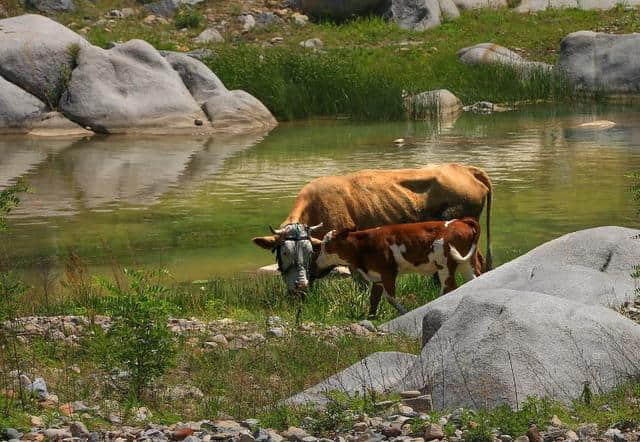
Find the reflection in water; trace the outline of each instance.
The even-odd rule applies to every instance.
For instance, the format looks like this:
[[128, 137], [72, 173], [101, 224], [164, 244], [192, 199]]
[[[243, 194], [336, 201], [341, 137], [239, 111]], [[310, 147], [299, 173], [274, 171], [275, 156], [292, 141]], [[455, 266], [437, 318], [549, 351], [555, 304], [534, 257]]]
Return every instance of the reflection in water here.
[[[127, 264], [169, 265], [179, 279], [200, 279], [215, 273], [248, 270], [271, 261], [272, 256], [250, 244], [250, 237], [265, 233], [267, 224], [277, 224], [285, 217], [299, 188], [315, 177], [369, 168], [419, 167], [428, 163], [457, 162], [473, 164], [486, 169], [495, 183], [493, 230], [497, 259], [503, 261], [568, 231], [604, 224], [635, 225], [635, 215], [627, 190], [629, 173], [640, 168], [640, 113], [626, 108], [593, 108], [575, 111], [545, 107], [488, 116], [464, 115], [452, 125], [435, 129], [427, 124], [401, 122], [393, 123], [313, 122], [281, 126], [263, 139], [256, 137], [232, 138], [154, 138], [102, 137], [71, 141], [58, 141], [17, 138], [0, 142], [0, 187], [19, 177], [25, 177], [34, 189], [16, 213], [11, 234], [10, 254], [28, 270], [39, 256], [63, 256], [73, 249], [97, 266], [109, 261], [111, 254]], [[618, 123], [614, 128], [603, 131], [576, 128], [581, 123], [603, 118]], [[392, 143], [397, 137], [407, 140], [401, 148]], [[101, 243], [109, 245], [110, 252], [103, 250]]]

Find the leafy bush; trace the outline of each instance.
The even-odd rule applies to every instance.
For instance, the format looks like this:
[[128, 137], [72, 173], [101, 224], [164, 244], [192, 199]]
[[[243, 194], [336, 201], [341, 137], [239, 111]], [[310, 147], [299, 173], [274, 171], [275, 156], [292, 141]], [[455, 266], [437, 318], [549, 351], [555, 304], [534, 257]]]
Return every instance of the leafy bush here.
[[183, 5], [178, 8], [175, 17], [175, 24], [178, 29], [187, 28], [196, 28], [200, 26], [204, 20], [202, 13], [196, 9], [187, 5]]
[[469, 429], [465, 437], [465, 442], [492, 442], [494, 438], [491, 428], [486, 420], [481, 419], [479, 423], [473, 427]]
[[106, 334], [103, 363], [107, 369], [118, 368], [125, 369], [128, 373], [129, 392], [139, 399], [153, 380], [163, 375], [174, 361], [176, 350], [174, 339], [167, 327], [168, 311], [167, 304], [159, 297], [169, 289], [158, 283], [167, 271], [134, 271], [125, 269], [124, 273], [129, 278], [129, 286], [124, 288], [104, 278], [98, 278], [99, 285], [109, 292], [105, 301], [107, 305], [106, 311], [111, 315], [113, 324]]

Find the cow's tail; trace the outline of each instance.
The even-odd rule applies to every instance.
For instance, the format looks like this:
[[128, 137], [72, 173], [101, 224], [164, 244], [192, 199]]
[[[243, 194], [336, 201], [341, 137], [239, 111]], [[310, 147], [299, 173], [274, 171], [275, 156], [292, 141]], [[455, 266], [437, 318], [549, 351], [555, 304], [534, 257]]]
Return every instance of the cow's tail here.
[[493, 266], [492, 259], [491, 236], [490, 224], [493, 188], [492, 183], [486, 172], [481, 169], [473, 167], [473, 171], [474, 177], [487, 187], [488, 191], [486, 202], [486, 225], [487, 245], [485, 265], [484, 271], [492, 270]]
[[468, 262], [474, 254], [476, 250], [477, 244], [473, 243], [467, 255], [463, 257], [456, 248], [452, 245], [450, 245], [450, 253], [452, 257], [456, 262], [460, 264]]

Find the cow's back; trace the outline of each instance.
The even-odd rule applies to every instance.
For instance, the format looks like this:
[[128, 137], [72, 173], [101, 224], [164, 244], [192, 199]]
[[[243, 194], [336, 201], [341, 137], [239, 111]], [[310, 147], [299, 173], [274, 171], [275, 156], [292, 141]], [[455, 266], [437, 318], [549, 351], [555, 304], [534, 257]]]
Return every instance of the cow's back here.
[[330, 230], [349, 228], [365, 229], [384, 225], [410, 223], [434, 219], [470, 216], [479, 217], [488, 190], [486, 186], [477, 179], [477, 173], [485, 173], [475, 167], [453, 164], [431, 165], [418, 169], [376, 170], [364, 170], [341, 176], [322, 177], [312, 181], [301, 190], [287, 219], [283, 224], [296, 221], [311, 225], [323, 222], [325, 227], [316, 234], [320, 237]]

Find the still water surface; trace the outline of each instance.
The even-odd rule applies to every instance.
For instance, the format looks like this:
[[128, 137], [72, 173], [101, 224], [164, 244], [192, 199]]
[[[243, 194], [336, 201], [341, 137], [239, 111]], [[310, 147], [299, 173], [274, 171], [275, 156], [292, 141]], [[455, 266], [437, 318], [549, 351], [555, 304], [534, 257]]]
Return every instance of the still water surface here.
[[[547, 105], [487, 116], [465, 114], [454, 123], [436, 128], [425, 123], [357, 123], [346, 121], [317, 121], [282, 125], [264, 137], [217, 138], [179, 137], [97, 137], [71, 140], [0, 137], [0, 188], [23, 176], [33, 190], [11, 217], [11, 231], [2, 238], [2, 249], [14, 265], [33, 275], [43, 267], [60, 268], [71, 251], [79, 255], [96, 271], [106, 271], [113, 259], [128, 266], [166, 266], [181, 280], [203, 279], [213, 275], [249, 271], [274, 261], [270, 254], [250, 244], [250, 237], [267, 233], [267, 224], [277, 225], [284, 219], [298, 190], [312, 178], [367, 168], [418, 167], [428, 163], [455, 162], [474, 164], [487, 170], [495, 185], [492, 229], [496, 262], [503, 262], [567, 232], [600, 225], [638, 226], [638, 219], [628, 191], [630, 173], [640, 170], [640, 109], [617, 107], [559, 108]], [[603, 131], [576, 128], [581, 123], [601, 119], [616, 121], [617, 127]], [[399, 137], [407, 140], [402, 147], [391, 142]]]

